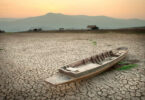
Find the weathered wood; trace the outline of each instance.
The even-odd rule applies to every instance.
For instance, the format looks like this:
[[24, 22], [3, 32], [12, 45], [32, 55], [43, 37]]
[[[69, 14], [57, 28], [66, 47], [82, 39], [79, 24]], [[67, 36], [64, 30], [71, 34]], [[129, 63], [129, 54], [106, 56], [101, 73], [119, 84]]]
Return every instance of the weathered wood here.
[[[76, 70], [69, 71], [68, 72], [67, 67], [62, 67], [56, 75], [46, 79], [45, 81], [50, 84], [55, 85], [64, 84], [72, 82], [79, 80], [81, 80], [91, 77], [100, 73], [106, 70], [111, 67], [115, 64], [119, 62], [121, 60], [127, 55], [128, 51], [128, 49], [124, 48], [120, 49], [115, 49], [115, 52], [114, 50], [102, 53], [103, 54], [93, 56], [89, 58], [87, 58], [85, 59], [72, 64], [68, 65], [68, 69], [70, 67], [70, 69], [72, 68], [76, 68]], [[118, 56], [113, 56], [115, 55], [120, 55]], [[101, 65], [98, 63], [102, 63]], [[71, 67], [70, 66], [70, 65], [74, 65], [72, 66]]]

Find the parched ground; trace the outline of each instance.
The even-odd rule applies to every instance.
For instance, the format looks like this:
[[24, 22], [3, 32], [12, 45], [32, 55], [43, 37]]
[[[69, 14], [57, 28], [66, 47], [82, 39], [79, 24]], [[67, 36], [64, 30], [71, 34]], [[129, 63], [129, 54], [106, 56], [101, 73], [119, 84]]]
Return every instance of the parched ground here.
[[[132, 34], [110, 33], [99, 33], [95, 34], [91, 33], [38, 33], [14, 33], [12, 34], [0, 34], [0, 100], [123, 100], [145, 100], [145, 35], [139, 34]], [[125, 46], [129, 48], [129, 52], [128, 56], [125, 60], [137, 61], [138, 67], [123, 71], [120, 71], [113, 68], [93, 78], [76, 83], [61, 86], [61, 88], [53, 88], [48, 84], [44, 82], [44, 79], [49, 77], [56, 73], [57, 69], [65, 65], [73, 62], [90, 56], [104, 51], [116, 48], [121, 46]], [[94, 43], [95, 40], [97, 43], [95, 46]]]

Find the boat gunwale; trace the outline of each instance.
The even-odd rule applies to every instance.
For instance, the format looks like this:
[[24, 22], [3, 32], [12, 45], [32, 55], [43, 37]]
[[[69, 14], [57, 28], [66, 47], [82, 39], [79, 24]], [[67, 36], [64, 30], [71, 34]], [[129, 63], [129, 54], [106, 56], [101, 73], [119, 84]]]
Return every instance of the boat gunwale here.
[[[105, 58], [109, 58], [107, 57], [111, 58], [115, 57], [118, 58], [125, 53], [120, 54], [122, 55], [117, 55], [117, 56], [113, 54], [111, 56], [112, 50], [111, 50], [103, 53], [102, 53], [89, 57], [82, 60], [77, 61], [71, 64], [65, 66], [58, 69], [60, 73], [66, 74], [71, 76], [74, 77], [78, 77], [83, 75], [84, 73], [85, 75], [85, 72], [87, 73], [92, 72], [94, 70], [100, 69], [101, 66], [104, 66], [104, 64], [106, 65], [106, 63], [103, 63], [105, 64], [101, 63], [104, 62]], [[82, 65], [88, 64], [83, 62], [86, 60], [89, 60], [86, 62], [94, 63], [92, 64], [96, 64], [100, 65], [95, 67], [97, 68], [93, 68], [89, 70], [88, 71], [90, 72], [87, 72], [87, 69], [86, 71], [78, 73], [76, 72], [74, 72], [68, 71], [63, 68], [68, 67], [76, 68]], [[100, 57], [102, 61], [99, 63], [95, 62], [97, 61], [94, 62], [94, 60], [99, 60]], [[105, 53], [109, 54], [107, 55], [108, 57], [104, 56], [105, 54]], [[112, 61], [116, 59], [114, 59], [112, 60], [111, 59], [108, 63]], [[116, 49], [115, 50], [120, 51], [120, 49], [118, 50], [118, 48]], [[123, 50], [127, 52], [129, 51], [127, 50]], [[109, 55], [110, 53], [110, 56], [108, 56]], [[71, 66], [72, 65], [74, 66]]]

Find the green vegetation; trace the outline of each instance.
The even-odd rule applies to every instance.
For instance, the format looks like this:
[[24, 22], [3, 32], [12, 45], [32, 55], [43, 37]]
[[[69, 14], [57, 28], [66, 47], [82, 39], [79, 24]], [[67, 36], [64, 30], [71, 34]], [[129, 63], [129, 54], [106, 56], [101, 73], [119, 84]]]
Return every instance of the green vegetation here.
[[92, 42], [92, 44], [96, 46], [97, 44], [97, 42], [92, 40], [88, 40]]
[[0, 51], [2, 50], [4, 49], [0, 49]]
[[97, 45], [97, 42], [96, 41], [92, 41], [93, 45]]
[[122, 67], [117, 68], [117, 70], [126, 70], [139, 66], [137, 64], [133, 64], [126, 62], [119, 62], [118, 64]]

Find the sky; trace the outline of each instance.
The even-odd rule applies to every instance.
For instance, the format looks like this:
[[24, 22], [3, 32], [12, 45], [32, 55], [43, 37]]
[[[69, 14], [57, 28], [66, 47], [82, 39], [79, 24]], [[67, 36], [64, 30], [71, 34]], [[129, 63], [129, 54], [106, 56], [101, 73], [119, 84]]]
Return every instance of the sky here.
[[70, 15], [80, 15], [99, 16], [106, 16], [118, 18], [123, 18], [127, 19], [130, 18], [134, 18], [145, 19], [145, 0], [0, 0], [0, 18], [24, 18], [28, 17], [37, 16], [43, 15], [50, 12], [53, 13], [60, 13]]

